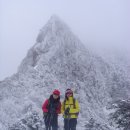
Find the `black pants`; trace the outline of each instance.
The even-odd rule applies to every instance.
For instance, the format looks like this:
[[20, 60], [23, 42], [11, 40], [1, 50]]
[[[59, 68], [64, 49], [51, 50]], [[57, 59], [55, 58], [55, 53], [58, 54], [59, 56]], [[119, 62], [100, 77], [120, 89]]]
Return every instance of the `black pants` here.
[[64, 121], [64, 130], [76, 130], [77, 120], [76, 118], [65, 118]]
[[44, 116], [44, 121], [46, 129], [47, 130], [58, 130], [58, 115], [56, 114], [46, 114], [48, 115]]

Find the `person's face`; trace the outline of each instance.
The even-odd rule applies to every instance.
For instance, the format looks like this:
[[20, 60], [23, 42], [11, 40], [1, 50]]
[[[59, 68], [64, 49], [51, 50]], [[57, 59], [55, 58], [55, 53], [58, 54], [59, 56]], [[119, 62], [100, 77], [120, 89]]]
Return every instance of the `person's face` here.
[[72, 95], [72, 93], [67, 93], [67, 95], [66, 93], [67, 97], [71, 97]]
[[53, 98], [56, 99], [60, 96], [59, 95], [53, 94]]

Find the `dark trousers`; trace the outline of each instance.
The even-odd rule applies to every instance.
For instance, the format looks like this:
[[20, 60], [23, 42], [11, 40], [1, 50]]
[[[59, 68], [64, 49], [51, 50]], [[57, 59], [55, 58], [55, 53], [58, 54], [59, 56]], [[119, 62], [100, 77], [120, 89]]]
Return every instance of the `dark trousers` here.
[[58, 130], [58, 118], [57, 114], [46, 114], [48, 115], [44, 116], [44, 121], [46, 129], [47, 130]]
[[58, 130], [58, 128], [56, 127], [50, 126], [52, 127], [46, 127], [46, 130]]
[[64, 130], [76, 130], [77, 120], [76, 118], [65, 118], [64, 121]]

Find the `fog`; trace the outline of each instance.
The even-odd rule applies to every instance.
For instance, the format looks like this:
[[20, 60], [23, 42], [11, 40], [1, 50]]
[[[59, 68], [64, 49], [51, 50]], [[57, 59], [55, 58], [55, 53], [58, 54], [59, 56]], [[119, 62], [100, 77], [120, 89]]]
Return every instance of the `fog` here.
[[28, 50], [35, 42], [40, 29], [42, 28], [53, 14], [55, 14], [61, 18], [71, 29], [80, 39], [87, 47], [92, 49], [97, 52], [110, 51], [120, 52], [122, 54], [127, 55], [130, 51], [130, 13], [129, 15], [130, 9], [130, 0], [0, 0], [0, 81], [7, 77], [17, 72], [17, 68], [22, 60], [26, 55]]

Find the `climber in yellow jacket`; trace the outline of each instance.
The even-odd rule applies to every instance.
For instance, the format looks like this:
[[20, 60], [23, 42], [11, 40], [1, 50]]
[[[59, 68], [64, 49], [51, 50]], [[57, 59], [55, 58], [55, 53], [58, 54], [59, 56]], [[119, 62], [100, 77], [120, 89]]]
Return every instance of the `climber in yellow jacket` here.
[[71, 89], [67, 89], [65, 93], [65, 99], [62, 104], [61, 109], [62, 115], [63, 113], [64, 121], [64, 130], [76, 130], [77, 120], [80, 108], [79, 110], [79, 104], [77, 100], [73, 97], [73, 91]]

